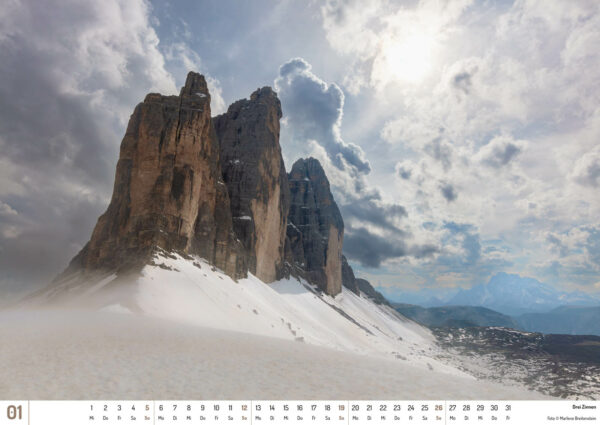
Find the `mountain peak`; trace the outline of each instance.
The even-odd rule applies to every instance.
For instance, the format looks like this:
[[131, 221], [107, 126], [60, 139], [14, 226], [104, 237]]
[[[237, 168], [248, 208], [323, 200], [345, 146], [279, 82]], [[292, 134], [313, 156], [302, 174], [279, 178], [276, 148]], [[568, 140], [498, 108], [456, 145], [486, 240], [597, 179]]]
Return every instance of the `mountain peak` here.
[[307, 178], [313, 180], [317, 180], [321, 181], [326, 182], [328, 189], [329, 187], [329, 182], [327, 178], [324, 170], [319, 160], [313, 157], [306, 158], [301, 158], [295, 161], [292, 167], [290, 174], [294, 178]]
[[187, 95], [199, 95], [197, 94], [208, 96], [209, 94], [207, 83], [204, 76], [196, 72], [190, 71], [187, 76], [185, 84], [182, 88], [180, 92], [180, 96]]
[[265, 99], [278, 99], [277, 93], [269, 86], [265, 86], [261, 88], [259, 88], [252, 93], [249, 100], [254, 101], [260, 98]]
[[[257, 89], [250, 97], [233, 103], [224, 114], [212, 118], [210, 111], [210, 97], [205, 76], [190, 71], [178, 97], [151, 93], [136, 107], [122, 141], [111, 202], [96, 224], [90, 240], [53, 284], [55, 288], [72, 278], [86, 280], [86, 276], [139, 273], [143, 267], [154, 263], [155, 252], [201, 257], [234, 279], [246, 277], [249, 272], [268, 284], [291, 274], [303, 278], [327, 294], [334, 296], [342, 291], [343, 268], [347, 279], [354, 280], [350, 265], [341, 263], [344, 223], [323, 167], [316, 158], [298, 159], [287, 175], [279, 141], [281, 105], [275, 91], [267, 86]], [[356, 280], [355, 291], [366, 293], [369, 287]]]
[[289, 262], [310, 281], [315, 283], [328, 294], [335, 295], [341, 291], [343, 276], [342, 248], [344, 225], [341, 214], [330, 190], [329, 182], [319, 162], [313, 158], [296, 160], [288, 177], [290, 187], [291, 201], [287, 232], [287, 247]]
[[447, 303], [455, 305], [483, 306], [509, 315], [516, 315], [529, 312], [546, 311], [561, 305], [567, 304], [588, 305], [594, 302], [593, 298], [582, 298], [576, 293], [562, 292], [552, 286], [532, 278], [504, 272], [500, 272], [491, 277], [487, 284], [476, 285], [469, 289], [460, 291]]
[[242, 99], [232, 104], [225, 113], [213, 118], [214, 127], [220, 144], [220, 165], [231, 202], [234, 232], [245, 248], [247, 254], [249, 271], [268, 284], [283, 277], [284, 252], [287, 218], [289, 207], [289, 188], [279, 140], [280, 126], [279, 121], [282, 115], [280, 102], [275, 93], [270, 87], [265, 87], [254, 92], [249, 99]]

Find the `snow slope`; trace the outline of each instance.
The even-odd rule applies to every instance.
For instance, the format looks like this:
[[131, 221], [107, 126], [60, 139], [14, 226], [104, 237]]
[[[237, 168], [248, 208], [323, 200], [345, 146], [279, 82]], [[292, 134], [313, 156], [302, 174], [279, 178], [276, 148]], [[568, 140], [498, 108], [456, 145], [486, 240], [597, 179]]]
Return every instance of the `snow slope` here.
[[0, 345], [0, 400], [53, 399], [116, 399], [121, 400], [210, 399], [361, 399], [536, 399], [544, 396], [519, 389], [415, 367], [410, 362], [359, 355], [297, 342], [195, 326], [130, 314], [51, 311], [0, 312], [0, 340], [11, 342]]
[[461, 373], [432, 359], [433, 352], [438, 349], [429, 330], [397, 313], [394, 309], [374, 303], [364, 295], [358, 296], [345, 288], [335, 297], [326, 296], [304, 281], [292, 278], [266, 284], [250, 274], [248, 278], [235, 281], [200, 258], [184, 258], [176, 254], [156, 255], [152, 265], [145, 266], [140, 275], [126, 281], [113, 275], [99, 277], [81, 287], [71, 281], [46, 293], [58, 298], [63, 305], [79, 307], [86, 305], [96, 310], [125, 311], [202, 327], [277, 338], [355, 353], [381, 356], [410, 361], [414, 366], [426, 368], [432, 366], [456, 375]]
[[[99, 398], [102, 393], [124, 398], [365, 398], [480, 398], [486, 393], [491, 398], [534, 398], [542, 396], [519, 388], [505, 388], [481, 382], [440, 360], [441, 350], [430, 331], [389, 308], [346, 290], [334, 297], [322, 294], [305, 282], [292, 278], [267, 285], [252, 275], [237, 282], [199, 258], [186, 258], [164, 252], [135, 276], [98, 275], [82, 284], [74, 279], [40, 293], [26, 303], [35, 311], [4, 313], [0, 320], [0, 339], [16, 341], [9, 347], [0, 348], [0, 382], [14, 382], [10, 388], [0, 386], [0, 398]], [[43, 388], [33, 373], [57, 375], [64, 367], [76, 371]], [[91, 394], [82, 394], [83, 388], [104, 376], [113, 376], [108, 389], [95, 388]], [[156, 381], [154, 390], [146, 390], [151, 376]], [[51, 299], [52, 311], [39, 311]], [[58, 324], [48, 331], [42, 330], [54, 322]], [[181, 380], [181, 390], [172, 380]]]
[[[207, 327], [299, 341], [364, 354], [391, 354], [396, 351], [408, 357], [415, 351], [412, 347], [430, 348], [433, 337], [428, 330], [405, 318], [389, 308], [378, 306], [368, 300], [344, 289], [342, 293], [334, 298], [319, 293], [306, 283], [292, 278], [267, 285], [252, 275], [237, 282], [200, 260], [190, 261], [177, 256], [173, 259], [162, 257], [156, 261], [161, 266], [147, 266], [138, 282], [137, 292], [135, 296], [136, 305], [145, 313], [154, 316]], [[162, 267], [169, 267], [174, 270], [168, 270]]]

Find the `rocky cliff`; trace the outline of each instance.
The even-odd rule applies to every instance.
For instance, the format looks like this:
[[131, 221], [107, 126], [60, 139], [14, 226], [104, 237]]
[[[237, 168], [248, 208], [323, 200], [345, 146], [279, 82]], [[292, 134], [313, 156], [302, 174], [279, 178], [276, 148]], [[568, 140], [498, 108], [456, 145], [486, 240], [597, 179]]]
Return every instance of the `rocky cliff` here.
[[342, 255], [342, 268], [341, 272], [342, 278], [342, 285], [356, 294], [359, 294], [360, 292], [353, 269], [352, 268], [347, 261], [346, 257]]
[[341, 291], [342, 281], [342, 250], [344, 225], [341, 214], [330, 190], [329, 182], [319, 161], [313, 158], [297, 160], [288, 176], [291, 198], [287, 230], [287, 249], [288, 260], [292, 265], [292, 271], [298, 271], [302, 276], [328, 294], [335, 295]]
[[230, 199], [234, 233], [244, 246], [249, 270], [263, 281], [269, 283], [282, 277], [284, 262], [284, 247], [290, 196], [287, 177], [279, 143], [280, 119], [282, 115], [280, 101], [270, 87], [265, 87], [254, 92], [249, 99], [240, 100], [232, 104], [226, 113], [213, 119], [221, 150], [220, 164]]
[[159, 247], [167, 251], [198, 254], [236, 278], [246, 275], [246, 268], [241, 246], [233, 233], [228, 194], [222, 179], [219, 161], [219, 144], [211, 121], [210, 97], [204, 76], [190, 72], [179, 96], [147, 95], [144, 101], [137, 106], [131, 117], [121, 145], [112, 198], [107, 210], [99, 219], [89, 242], [72, 261], [65, 274], [79, 270], [120, 270], [149, 262], [154, 249]]
[[290, 274], [307, 280], [329, 295], [341, 293], [342, 284], [357, 294], [373, 289], [356, 277], [342, 253], [344, 225], [340, 212], [331, 192], [329, 182], [319, 161], [313, 158], [301, 159], [295, 162], [290, 173], [286, 173], [279, 141], [281, 106], [275, 92], [269, 87], [258, 89], [250, 97], [233, 103], [225, 114], [211, 118], [210, 97], [204, 77], [191, 71], [179, 96], [148, 95], [134, 110], [121, 145], [112, 198], [106, 211], [98, 220], [90, 240], [55, 282], [77, 281], [82, 272], [86, 280], [92, 281], [90, 275], [136, 271], [153, 260], [154, 252], [158, 250], [198, 255], [236, 279], [246, 276], [249, 270], [267, 284]]
[[356, 294], [363, 294], [377, 304], [383, 304], [390, 305], [386, 298], [370, 284], [370, 282], [364, 279], [355, 277], [353, 269], [348, 263], [346, 257], [342, 255], [342, 285]]

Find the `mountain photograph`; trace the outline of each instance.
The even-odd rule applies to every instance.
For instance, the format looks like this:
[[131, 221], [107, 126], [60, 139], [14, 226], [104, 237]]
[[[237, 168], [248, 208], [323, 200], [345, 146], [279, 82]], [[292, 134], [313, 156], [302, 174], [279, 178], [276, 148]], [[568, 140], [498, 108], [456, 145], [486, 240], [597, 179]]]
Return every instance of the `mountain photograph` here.
[[0, 177], [0, 400], [599, 400], [600, 394], [600, 174], [599, 3], [434, 1], [387, 2], [379, 1], [270, 2], [114, 0], [49, 0], [43, 9], [33, 0], [7, 2], [0, 14]]

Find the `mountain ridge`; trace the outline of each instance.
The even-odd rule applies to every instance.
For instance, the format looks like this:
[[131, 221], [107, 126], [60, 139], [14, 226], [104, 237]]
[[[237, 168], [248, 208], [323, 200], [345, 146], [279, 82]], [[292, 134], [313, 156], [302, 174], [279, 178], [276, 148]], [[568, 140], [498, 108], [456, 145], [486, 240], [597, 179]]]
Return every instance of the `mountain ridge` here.
[[178, 97], [151, 93], [135, 108], [122, 141], [111, 201], [105, 213], [100, 216], [89, 241], [50, 286], [36, 293], [50, 293], [61, 296], [53, 287], [75, 286], [80, 281], [98, 282], [111, 275], [126, 276], [139, 274], [144, 266], [153, 263], [155, 254], [162, 251], [203, 258], [235, 280], [245, 278], [250, 272], [266, 283], [293, 276], [304, 279], [330, 296], [342, 292], [344, 274], [352, 273], [351, 285], [355, 293], [369, 293], [369, 297], [379, 303], [387, 302], [367, 281], [356, 279], [342, 253], [344, 225], [340, 211], [331, 192], [328, 179], [319, 161], [315, 158], [297, 159], [288, 174], [281, 154], [279, 122], [282, 116], [281, 105], [276, 93], [269, 87], [258, 88], [249, 98], [236, 101], [222, 115], [211, 116], [209, 91], [204, 76], [190, 71]]
[[461, 290], [449, 300], [444, 305], [459, 305], [482, 306], [512, 316], [533, 312], [544, 312], [562, 305], [592, 305], [600, 302], [592, 296], [587, 295], [583, 296], [577, 292], [566, 292], [560, 291], [547, 284], [541, 282], [536, 279], [502, 272], [493, 275], [487, 283], [477, 285], [467, 290]]

